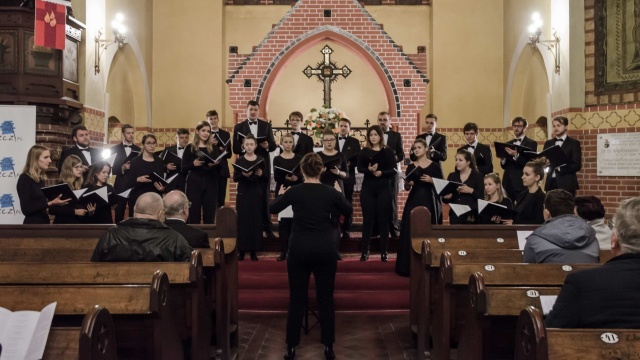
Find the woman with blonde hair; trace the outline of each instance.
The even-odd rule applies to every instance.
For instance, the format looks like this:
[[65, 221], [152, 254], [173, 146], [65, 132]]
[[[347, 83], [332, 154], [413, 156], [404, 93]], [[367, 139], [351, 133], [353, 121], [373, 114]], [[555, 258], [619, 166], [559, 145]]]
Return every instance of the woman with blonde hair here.
[[23, 224], [50, 224], [47, 208], [68, 203], [71, 199], [61, 199], [61, 195], [49, 202], [41, 189], [45, 186], [46, 172], [51, 162], [50, 150], [45, 147], [40, 145], [33, 145], [28, 153], [26, 162], [22, 172], [18, 178], [17, 185], [17, 192], [19, 199], [22, 213], [25, 216]]
[[[95, 209], [95, 204], [88, 204], [84, 206], [74, 199], [71, 199], [70, 203], [50, 208], [49, 213], [54, 216], [53, 224], [79, 224], [84, 216], [92, 213]], [[64, 159], [60, 172], [61, 184], [67, 183], [72, 190], [79, 190], [82, 186], [84, 167], [81, 159], [75, 155], [70, 155]]]
[[[513, 202], [507, 197], [505, 189], [502, 186], [500, 177], [498, 173], [493, 172], [484, 176], [484, 200], [495, 204], [504, 206], [508, 209], [513, 209]], [[488, 217], [479, 215], [476, 221], [479, 224], [500, 224], [503, 219], [499, 216]]]

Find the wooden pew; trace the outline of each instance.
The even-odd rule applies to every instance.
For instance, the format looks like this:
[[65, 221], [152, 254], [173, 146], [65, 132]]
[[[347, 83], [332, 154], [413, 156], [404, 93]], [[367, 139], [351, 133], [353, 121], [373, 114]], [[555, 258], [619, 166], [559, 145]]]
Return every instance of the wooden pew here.
[[434, 315], [432, 321], [433, 345], [432, 358], [437, 359], [450, 359], [450, 344], [458, 342], [464, 324], [460, 323], [464, 318], [464, 306], [470, 302], [468, 284], [469, 276], [475, 272], [482, 272], [485, 284], [492, 285], [515, 286], [558, 287], [563, 284], [567, 274], [574, 271], [601, 266], [597, 264], [576, 264], [570, 265], [548, 264], [501, 264], [497, 263], [459, 264], [453, 265], [449, 252], [444, 252], [441, 257], [440, 268], [434, 295], [435, 302]]
[[486, 285], [482, 273], [476, 272], [469, 277], [469, 304], [465, 306], [466, 320], [459, 343], [457, 354], [457, 358], [470, 360], [479, 359], [512, 359], [514, 354], [515, 332], [517, 321], [521, 310], [528, 306], [533, 306], [541, 310], [540, 295], [558, 295], [562, 287], [502, 286], [498, 284]]
[[108, 310], [102, 306], [96, 305], [85, 315], [81, 327], [58, 327], [52, 326], [49, 332], [45, 349], [43, 360], [74, 359], [101, 360], [118, 360], [116, 348], [115, 330], [111, 316]]
[[167, 275], [158, 270], [153, 276], [149, 276], [149, 282], [145, 285], [49, 285], [0, 285], [0, 303], [13, 311], [21, 310], [40, 309], [53, 301], [57, 303], [53, 324], [54, 327], [78, 326], [86, 314], [97, 304], [108, 308], [113, 318], [119, 359], [183, 359], [182, 342], [171, 322], [171, 314], [167, 303], [169, 298], [169, 283]]
[[517, 324], [514, 359], [519, 360], [552, 360], [556, 359], [573, 360], [630, 359], [640, 359], [640, 330], [636, 329], [567, 329], [545, 328], [544, 322], [541, 311], [534, 307], [529, 306], [522, 310]]
[[168, 303], [173, 320], [171, 324], [179, 329], [181, 338], [190, 340], [190, 352], [192, 359], [205, 360], [209, 358], [209, 347], [212, 327], [210, 313], [210, 306], [205, 297], [205, 287], [202, 261], [202, 257], [198, 251], [194, 251], [191, 255], [190, 263], [174, 262], [153, 262], [143, 263], [139, 262], [117, 263], [39, 263], [36, 267], [31, 263], [0, 263], [0, 285], [119, 285], [146, 284], [156, 270], [160, 269], [167, 275], [170, 283]]

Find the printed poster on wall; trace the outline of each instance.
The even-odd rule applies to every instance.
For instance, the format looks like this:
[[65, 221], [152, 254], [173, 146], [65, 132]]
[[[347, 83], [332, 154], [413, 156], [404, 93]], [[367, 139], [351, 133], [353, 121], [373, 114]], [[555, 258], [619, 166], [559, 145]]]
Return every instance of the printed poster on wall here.
[[609, 133], [607, 134], [599, 134], [597, 137], [597, 172], [598, 176], [640, 176], [640, 133]]
[[26, 161], [28, 150], [35, 144], [36, 106], [0, 105], [0, 224], [22, 224], [24, 219], [16, 189], [17, 180], [22, 171]]

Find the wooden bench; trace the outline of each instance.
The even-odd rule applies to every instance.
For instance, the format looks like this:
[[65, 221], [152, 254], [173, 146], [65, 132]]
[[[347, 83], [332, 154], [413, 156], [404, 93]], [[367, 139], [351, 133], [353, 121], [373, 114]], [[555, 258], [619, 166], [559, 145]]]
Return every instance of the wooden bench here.
[[172, 323], [172, 319], [168, 304], [169, 294], [169, 283], [167, 275], [158, 270], [145, 285], [63, 285], [0, 285], [0, 304], [14, 311], [23, 310], [40, 309], [52, 302], [57, 302], [53, 323], [55, 327], [78, 327], [85, 316], [97, 304], [108, 308], [113, 318], [119, 359], [183, 359], [182, 341]]
[[573, 360], [630, 359], [640, 359], [640, 330], [634, 329], [568, 329], [546, 328], [544, 322], [541, 311], [534, 307], [527, 307], [521, 311], [517, 324], [514, 359], [519, 360], [552, 360], [556, 359]]
[[168, 303], [173, 320], [173, 325], [180, 329], [180, 335], [182, 339], [189, 339], [191, 359], [205, 360], [209, 358], [209, 347], [212, 328], [210, 312], [210, 306], [207, 302], [205, 295], [205, 287], [201, 254], [195, 250], [191, 255], [190, 263], [174, 262], [156, 262], [142, 263], [138, 262], [120, 263], [39, 263], [36, 267], [31, 263], [0, 263], [0, 285], [134, 285], [147, 283], [156, 270], [162, 270], [168, 277], [170, 283]]
[[[215, 225], [194, 225], [207, 233], [213, 249], [197, 249], [201, 252], [206, 282], [206, 295], [211, 304], [210, 309], [216, 312], [216, 323], [215, 330], [218, 355], [223, 359], [231, 359], [237, 356], [238, 340], [238, 296], [237, 287], [238, 279], [236, 242], [237, 232], [236, 210], [226, 207], [217, 210]], [[12, 261], [31, 262], [88, 262], [99, 238], [111, 225], [0, 225], [0, 262]]]
[[434, 297], [435, 306], [432, 322], [433, 346], [432, 355], [434, 359], [450, 359], [450, 345], [458, 343], [462, 331], [465, 325], [464, 320], [465, 306], [470, 303], [468, 284], [470, 275], [476, 272], [482, 273], [485, 284], [491, 285], [510, 286], [561, 287], [567, 274], [579, 270], [601, 266], [597, 264], [574, 264], [570, 265], [548, 264], [504, 264], [494, 263], [458, 264], [454, 265], [448, 252], [444, 252], [441, 257], [439, 273], [435, 288]]

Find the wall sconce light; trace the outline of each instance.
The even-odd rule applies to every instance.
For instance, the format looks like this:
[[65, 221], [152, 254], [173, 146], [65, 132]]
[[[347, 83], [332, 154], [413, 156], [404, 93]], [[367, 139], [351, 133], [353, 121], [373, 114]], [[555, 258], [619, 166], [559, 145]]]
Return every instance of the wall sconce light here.
[[557, 35], [557, 31], [553, 28], [553, 40], [541, 40], [540, 37], [542, 34], [541, 28], [543, 24], [542, 19], [539, 13], [536, 12], [532, 14], [532, 22], [529, 28], [529, 43], [533, 48], [537, 48], [538, 44], [542, 45], [548, 49], [552, 54], [554, 58], [555, 62], [555, 73], [559, 75], [560, 69], [559, 37]]
[[95, 42], [95, 53], [94, 74], [98, 74], [100, 71], [100, 59], [106, 48], [113, 44], [117, 44], [118, 49], [122, 48], [126, 41], [126, 34], [127, 28], [123, 24], [124, 17], [120, 12], [116, 16], [115, 20], [112, 21], [111, 25], [113, 30], [114, 40], [101, 39], [103, 34], [102, 29], [98, 30], [98, 31], [94, 40]]

